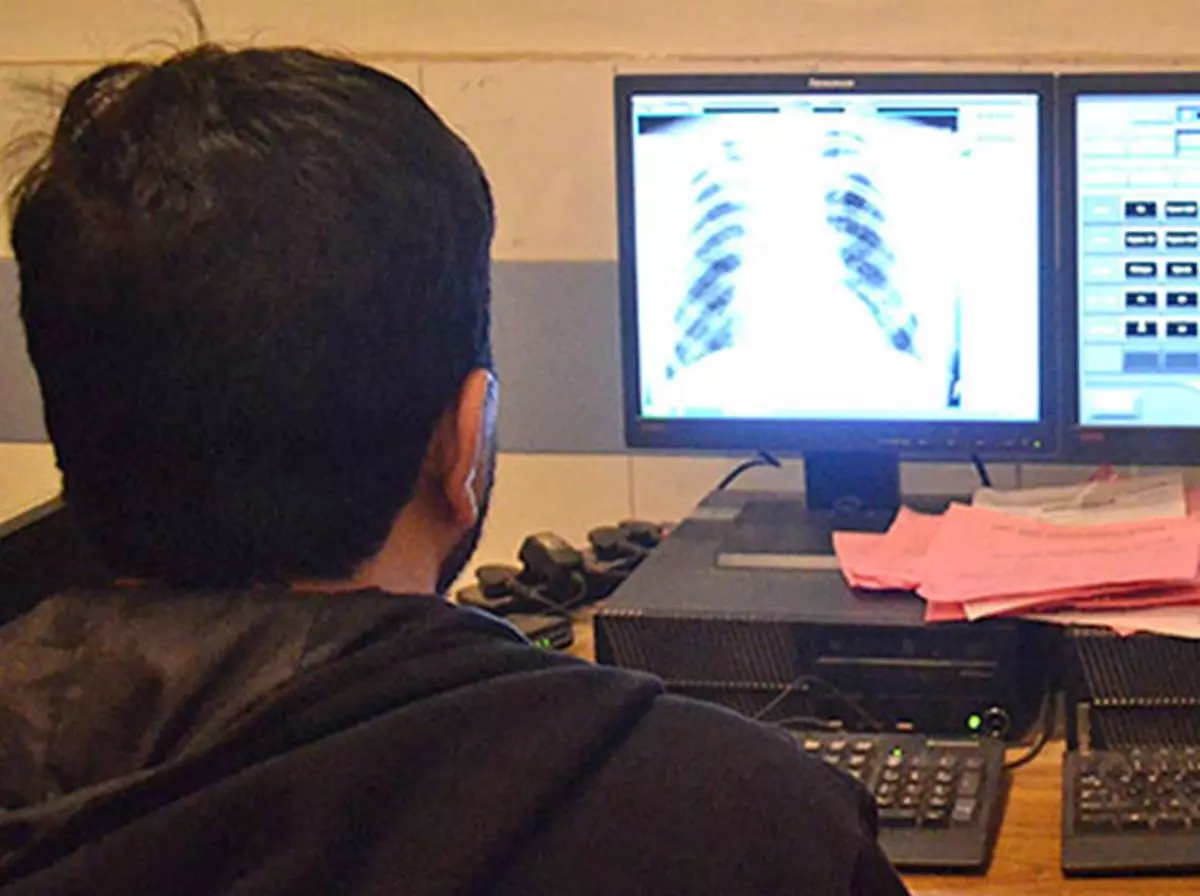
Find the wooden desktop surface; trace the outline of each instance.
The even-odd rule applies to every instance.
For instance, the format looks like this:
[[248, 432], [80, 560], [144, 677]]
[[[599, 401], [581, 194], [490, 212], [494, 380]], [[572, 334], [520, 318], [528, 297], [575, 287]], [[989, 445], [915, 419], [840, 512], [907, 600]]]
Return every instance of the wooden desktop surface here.
[[[1061, 762], [1064, 744], [1054, 740], [1032, 763], [1013, 772], [1008, 802], [994, 856], [988, 874], [981, 876], [949, 875], [904, 875], [913, 896], [951, 896], [977, 894], [992, 896], [1134, 896], [1141, 894], [1168, 896], [1200, 893], [1200, 878], [1139, 878], [1065, 879], [1060, 869], [1061, 815]], [[575, 626], [576, 643], [570, 652], [588, 659], [595, 658], [591, 619], [586, 617]]]
[[47, 514], [58, 506], [58, 496], [61, 490], [61, 477], [57, 468], [53, 451], [49, 445], [35, 445], [0, 443], [0, 537]]

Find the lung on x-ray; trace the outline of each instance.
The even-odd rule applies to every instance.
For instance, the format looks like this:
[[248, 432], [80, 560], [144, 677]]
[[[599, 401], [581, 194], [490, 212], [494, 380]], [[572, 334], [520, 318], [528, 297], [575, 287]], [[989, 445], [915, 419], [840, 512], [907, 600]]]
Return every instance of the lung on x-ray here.
[[638, 147], [639, 291], [642, 301], [643, 378], [676, 406], [752, 414], [847, 414], [903, 409], [916, 414], [957, 408], [962, 401], [961, 285], [957, 268], [964, 221], [955, 195], [962, 188], [957, 167], [965, 153], [946, 117], [931, 123], [852, 112], [820, 116], [810, 113], [703, 115], [658, 123]]

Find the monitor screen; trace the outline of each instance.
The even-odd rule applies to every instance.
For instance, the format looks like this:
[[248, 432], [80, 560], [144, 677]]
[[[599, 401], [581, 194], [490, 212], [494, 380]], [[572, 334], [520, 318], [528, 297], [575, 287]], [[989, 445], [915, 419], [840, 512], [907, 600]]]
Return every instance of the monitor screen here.
[[1163, 75], [1111, 75], [1064, 78], [1062, 84], [1066, 160], [1064, 210], [1067, 226], [1065, 254], [1075, 368], [1072, 393], [1075, 410], [1073, 441], [1083, 456], [1093, 453], [1105, 460], [1193, 463], [1200, 445], [1200, 79]]
[[1051, 78], [950, 75], [847, 77], [670, 75], [617, 78], [616, 98], [627, 438], [633, 446], [887, 450], [906, 455], [1041, 454], [1053, 443], [1053, 374], [1044, 348], [1052, 337]]

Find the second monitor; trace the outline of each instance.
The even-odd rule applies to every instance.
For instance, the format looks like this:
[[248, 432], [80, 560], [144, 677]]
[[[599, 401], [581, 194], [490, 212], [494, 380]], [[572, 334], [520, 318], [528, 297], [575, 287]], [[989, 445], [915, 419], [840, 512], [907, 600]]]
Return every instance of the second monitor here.
[[1073, 76], [1060, 79], [1060, 107], [1063, 172], [1063, 291], [1068, 309], [1065, 354], [1072, 359], [1070, 453], [1081, 460], [1192, 465], [1200, 454], [1200, 76], [1163, 73]]

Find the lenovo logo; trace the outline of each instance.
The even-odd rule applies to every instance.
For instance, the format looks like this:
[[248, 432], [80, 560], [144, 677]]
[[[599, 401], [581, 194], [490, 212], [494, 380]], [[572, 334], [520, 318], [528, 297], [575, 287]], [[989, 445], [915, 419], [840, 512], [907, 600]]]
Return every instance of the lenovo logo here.
[[814, 89], [852, 89], [857, 85], [854, 79], [846, 78], [842, 79], [830, 78], [823, 78], [811, 77], [808, 81], [809, 88]]

